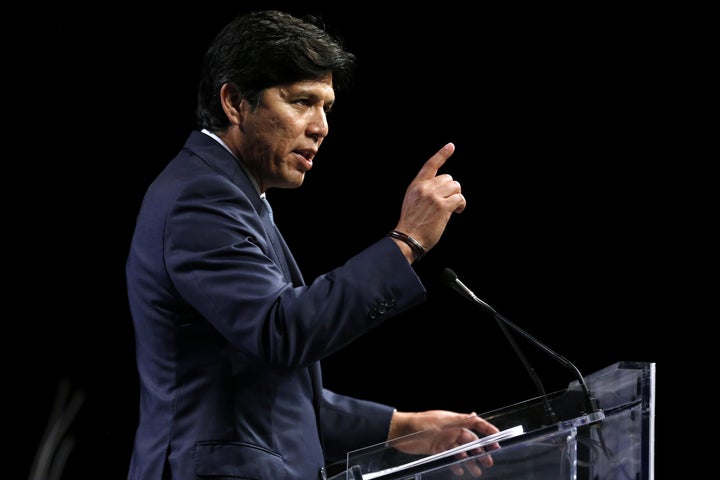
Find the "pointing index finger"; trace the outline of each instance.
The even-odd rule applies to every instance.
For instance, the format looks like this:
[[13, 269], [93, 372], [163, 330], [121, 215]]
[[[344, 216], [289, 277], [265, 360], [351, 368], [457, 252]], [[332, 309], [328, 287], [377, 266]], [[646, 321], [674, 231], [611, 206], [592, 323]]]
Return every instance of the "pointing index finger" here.
[[418, 173], [415, 178], [415, 180], [424, 180], [432, 178], [436, 176], [438, 171], [444, 164], [447, 159], [454, 153], [455, 147], [453, 143], [448, 143], [439, 150], [431, 157], [427, 160]]

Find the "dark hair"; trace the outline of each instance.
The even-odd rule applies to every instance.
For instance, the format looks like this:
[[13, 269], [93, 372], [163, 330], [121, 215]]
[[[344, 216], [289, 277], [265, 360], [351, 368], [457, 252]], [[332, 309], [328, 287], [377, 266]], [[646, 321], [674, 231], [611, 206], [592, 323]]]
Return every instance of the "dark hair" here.
[[341, 39], [327, 32], [321, 25], [319, 16], [296, 17], [287, 13], [273, 10], [251, 12], [237, 17], [224, 27], [215, 38], [204, 56], [198, 91], [196, 118], [199, 127], [215, 132], [223, 130], [228, 126], [229, 122], [221, 106], [219, 92], [223, 84], [230, 83], [236, 85], [242, 96], [254, 106], [258, 105], [262, 91], [270, 87], [319, 78], [329, 73], [333, 73], [333, 85], [336, 90], [350, 86], [355, 68], [355, 56], [344, 49]]

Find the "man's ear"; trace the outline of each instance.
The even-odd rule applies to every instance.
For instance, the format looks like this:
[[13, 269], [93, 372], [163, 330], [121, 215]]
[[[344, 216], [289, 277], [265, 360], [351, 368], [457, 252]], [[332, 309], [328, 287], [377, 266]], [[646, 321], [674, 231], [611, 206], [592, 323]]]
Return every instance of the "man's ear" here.
[[231, 124], [238, 125], [242, 122], [243, 116], [242, 104], [244, 100], [242, 98], [239, 89], [234, 84], [226, 83], [222, 85], [220, 92], [220, 99], [222, 107]]

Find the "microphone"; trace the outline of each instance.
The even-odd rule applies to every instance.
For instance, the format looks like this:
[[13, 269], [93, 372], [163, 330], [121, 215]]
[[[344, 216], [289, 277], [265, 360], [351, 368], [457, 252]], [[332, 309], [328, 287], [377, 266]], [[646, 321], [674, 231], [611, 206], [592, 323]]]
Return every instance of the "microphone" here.
[[547, 402], [545, 391], [539, 378], [527, 361], [505, 326], [509, 326], [532, 343], [547, 353], [553, 358], [571, 371], [583, 391], [586, 413], [591, 414], [601, 411], [596, 400], [592, 395], [582, 375], [576, 366], [564, 357], [554, 351], [499, 313], [487, 303], [479, 298], [461, 281], [453, 270], [446, 268], [441, 273], [441, 279], [445, 285], [454, 290], [480, 307], [487, 312], [493, 315], [524, 365], [546, 402], [546, 409], [554, 420], [555, 416]]

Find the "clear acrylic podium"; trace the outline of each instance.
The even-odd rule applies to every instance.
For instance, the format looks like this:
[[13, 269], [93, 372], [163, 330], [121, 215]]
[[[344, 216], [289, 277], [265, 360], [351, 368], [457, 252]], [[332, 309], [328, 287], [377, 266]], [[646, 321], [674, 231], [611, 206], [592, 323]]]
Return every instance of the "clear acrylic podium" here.
[[[655, 363], [641, 362], [618, 362], [583, 378], [588, 391], [577, 382], [571, 382], [567, 389], [538, 397], [479, 415], [498, 427], [502, 431], [490, 439], [495, 449], [483, 444], [484, 439], [451, 448], [437, 454], [420, 456], [403, 453], [403, 445], [415, 441], [422, 435], [437, 435], [442, 429], [420, 432], [348, 453], [346, 469], [330, 480], [456, 480], [473, 478], [473, 468], [481, 468], [483, 480], [501, 479], [548, 480], [654, 480]], [[458, 428], [458, 423], [443, 428]]]

